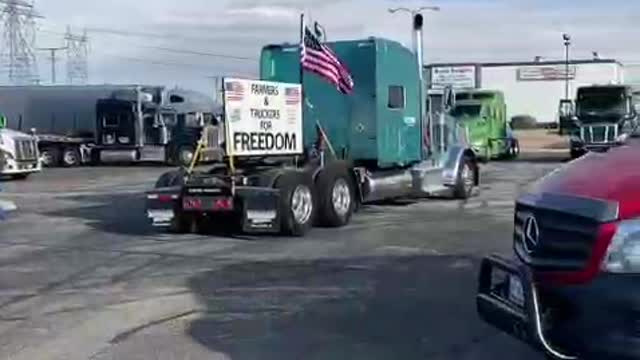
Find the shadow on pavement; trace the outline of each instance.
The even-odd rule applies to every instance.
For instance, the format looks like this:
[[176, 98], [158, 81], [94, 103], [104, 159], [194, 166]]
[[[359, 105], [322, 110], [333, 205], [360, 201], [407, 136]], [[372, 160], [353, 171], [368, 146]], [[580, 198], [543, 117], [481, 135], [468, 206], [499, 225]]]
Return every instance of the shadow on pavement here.
[[233, 360], [278, 359], [368, 359], [493, 359], [505, 354], [513, 354], [520, 359], [539, 359], [527, 349], [489, 328], [476, 317], [474, 293], [478, 260], [466, 257], [414, 256], [410, 257], [381, 257], [300, 262], [248, 263], [225, 267], [220, 270], [200, 274], [190, 280], [190, 287], [207, 309], [204, 315], [190, 324], [188, 332], [195, 340], [213, 351], [226, 353]]
[[43, 213], [47, 216], [58, 217], [71, 217], [87, 221], [88, 225], [102, 232], [132, 235], [147, 235], [159, 232], [153, 228], [146, 216], [145, 199], [143, 194], [114, 194], [112, 195], [87, 195], [60, 197], [59, 199], [76, 202], [79, 206], [70, 206], [60, 210]]

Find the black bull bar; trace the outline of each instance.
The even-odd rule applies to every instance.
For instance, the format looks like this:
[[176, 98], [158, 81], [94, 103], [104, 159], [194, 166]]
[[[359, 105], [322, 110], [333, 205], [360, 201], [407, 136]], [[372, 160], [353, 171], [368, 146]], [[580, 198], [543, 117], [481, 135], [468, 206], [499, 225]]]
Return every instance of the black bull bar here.
[[[498, 255], [491, 255], [482, 260], [479, 277], [476, 301], [477, 310], [481, 318], [488, 323], [506, 333], [517, 338], [539, 350], [543, 351], [553, 358], [563, 360], [576, 360], [576, 356], [566, 354], [554, 347], [545, 336], [538, 293], [532, 274], [526, 266], [514, 262]], [[517, 304], [509, 298], [510, 277], [517, 277], [522, 285], [524, 304]]]

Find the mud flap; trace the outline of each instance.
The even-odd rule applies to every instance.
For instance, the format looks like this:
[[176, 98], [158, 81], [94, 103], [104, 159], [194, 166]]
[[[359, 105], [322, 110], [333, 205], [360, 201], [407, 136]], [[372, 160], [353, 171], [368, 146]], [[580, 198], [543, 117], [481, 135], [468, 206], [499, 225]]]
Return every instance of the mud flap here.
[[276, 233], [280, 232], [280, 214], [278, 213], [279, 195], [279, 190], [268, 188], [260, 188], [240, 187], [236, 189], [236, 196], [242, 201], [242, 218], [241, 220], [243, 232], [250, 233]]

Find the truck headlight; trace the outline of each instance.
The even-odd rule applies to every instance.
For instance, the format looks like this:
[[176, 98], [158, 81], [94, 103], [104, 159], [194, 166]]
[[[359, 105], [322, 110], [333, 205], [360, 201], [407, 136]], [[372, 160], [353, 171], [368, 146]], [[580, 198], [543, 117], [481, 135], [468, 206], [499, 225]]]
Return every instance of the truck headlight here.
[[628, 133], [623, 133], [616, 138], [616, 142], [624, 142], [628, 139], [629, 135]]
[[640, 273], [640, 219], [624, 220], [618, 224], [616, 232], [611, 241], [602, 264], [602, 270], [611, 273]]

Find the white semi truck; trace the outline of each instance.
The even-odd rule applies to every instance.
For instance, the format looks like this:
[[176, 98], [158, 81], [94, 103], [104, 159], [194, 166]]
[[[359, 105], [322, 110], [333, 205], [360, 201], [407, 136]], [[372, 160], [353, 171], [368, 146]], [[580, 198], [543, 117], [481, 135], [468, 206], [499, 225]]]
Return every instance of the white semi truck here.
[[41, 163], [36, 136], [20, 132], [6, 128], [6, 118], [0, 115], [0, 177], [9, 177], [17, 179], [26, 179], [30, 174], [41, 171]]

